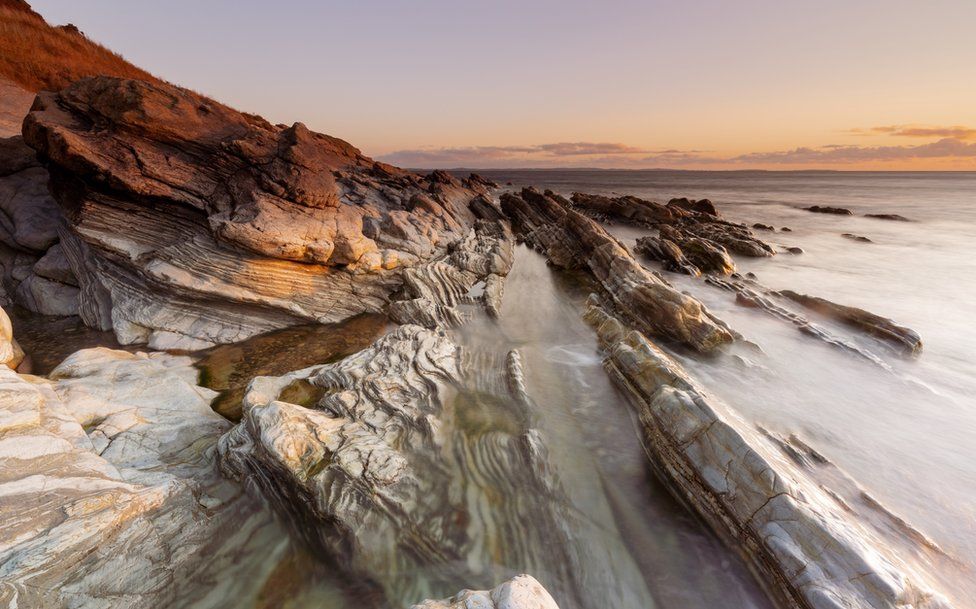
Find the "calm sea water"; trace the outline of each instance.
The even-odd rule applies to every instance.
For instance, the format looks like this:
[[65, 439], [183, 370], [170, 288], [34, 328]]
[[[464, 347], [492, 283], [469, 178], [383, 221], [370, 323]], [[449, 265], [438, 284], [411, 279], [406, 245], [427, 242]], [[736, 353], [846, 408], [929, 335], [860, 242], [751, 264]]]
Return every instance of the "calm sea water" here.
[[[917, 361], [885, 355], [892, 372], [823, 345], [763, 312], [736, 306], [733, 295], [681, 274], [663, 273], [678, 288], [690, 292], [766, 352], [762, 373], [684, 357], [684, 364], [710, 390], [757, 424], [807, 439], [892, 510], [939, 543], [965, 566], [960, 573], [936, 573], [937, 583], [961, 607], [976, 605], [976, 396], [976, 173], [572, 171], [481, 171], [503, 185], [547, 187], [567, 196], [574, 191], [607, 194], [631, 194], [665, 203], [670, 197], [710, 198], [729, 220], [792, 228], [792, 232], [756, 233], [771, 243], [803, 248], [802, 256], [780, 255], [767, 259], [737, 259], [740, 271], [751, 271], [769, 288], [795, 290], [878, 313], [920, 333], [925, 347]], [[811, 213], [800, 209], [814, 204], [851, 208], [856, 216], [835, 216]], [[914, 220], [910, 223], [864, 218], [867, 213], [897, 213]], [[615, 233], [629, 243], [645, 231], [617, 227]], [[842, 238], [842, 232], [867, 236], [873, 243], [861, 243]], [[877, 351], [877, 345], [866, 339], [865, 345]]]

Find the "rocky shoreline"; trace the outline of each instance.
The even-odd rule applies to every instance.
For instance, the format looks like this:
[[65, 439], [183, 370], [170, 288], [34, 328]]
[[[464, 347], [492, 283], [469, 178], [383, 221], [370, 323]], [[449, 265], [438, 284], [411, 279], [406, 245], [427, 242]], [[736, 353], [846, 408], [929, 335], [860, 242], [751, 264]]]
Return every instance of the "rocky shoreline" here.
[[[292, 536], [364, 589], [361, 606], [409, 606], [466, 580], [483, 587], [508, 578], [482, 562], [484, 556], [547, 581], [521, 575], [497, 587], [415, 605], [423, 609], [476, 606], [521, 609], [600, 607], [653, 605], [640, 573], [595, 539], [605, 532], [576, 511], [539, 430], [520, 352], [463, 346], [459, 337], [473, 317], [498, 318], [518, 243], [544, 256], [555, 273], [573, 274], [594, 293], [582, 314], [594, 329], [607, 373], [634, 405], [653, 473], [747, 563], [777, 606], [808, 609], [856, 607], [949, 607], [909, 556], [945, 555], [920, 532], [890, 512], [806, 443], [751, 428], [730, 406], [711, 398], [665, 350], [705, 358], [749, 342], [693, 296], [677, 289], [656, 268], [697, 277], [831, 345], [884, 365], [884, 356], [804, 316], [801, 309], [912, 358], [921, 353], [917, 333], [870, 312], [788, 290], [772, 291], [737, 271], [736, 259], [774, 257], [776, 249], [745, 225], [724, 219], [710, 200], [673, 199], [666, 206], [634, 197], [504, 188], [475, 174], [463, 179], [442, 171], [421, 175], [374, 161], [343, 141], [295, 125], [273, 125], [171, 85], [98, 76], [38, 97], [24, 121], [23, 136], [0, 141], [0, 247], [5, 307], [20, 306], [38, 315], [77, 316], [92, 330], [111, 331], [120, 344], [145, 346], [145, 353], [93, 347], [73, 353], [45, 377], [33, 376], [5, 313], [0, 320], [0, 600], [11, 606], [96, 606], [117, 598], [127, 607], [171, 606], [194, 597], [222, 606], [210, 573], [246, 554], [266, 551], [275, 513]], [[310, 324], [335, 324], [366, 314], [384, 319], [320, 352], [298, 356], [237, 345]], [[607, 229], [615, 222], [643, 231], [633, 252]], [[220, 365], [277, 355], [283, 361], [250, 363], [235, 376]], [[237, 576], [262, 582], [267, 564]], [[848, 216], [851, 211], [811, 207], [809, 211]], [[223, 393], [207, 389], [199, 365]]]

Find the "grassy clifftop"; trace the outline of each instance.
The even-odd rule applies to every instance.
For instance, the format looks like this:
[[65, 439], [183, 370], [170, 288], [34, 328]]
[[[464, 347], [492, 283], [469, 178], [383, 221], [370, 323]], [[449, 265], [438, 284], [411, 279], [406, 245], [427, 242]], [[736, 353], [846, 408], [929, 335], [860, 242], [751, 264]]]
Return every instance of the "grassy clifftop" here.
[[4, 77], [30, 91], [57, 90], [80, 78], [99, 75], [106, 75], [152, 81], [159, 80], [147, 72], [131, 64], [118, 54], [90, 40], [72, 26], [51, 26], [23, 0], [0, 0], [0, 77]]

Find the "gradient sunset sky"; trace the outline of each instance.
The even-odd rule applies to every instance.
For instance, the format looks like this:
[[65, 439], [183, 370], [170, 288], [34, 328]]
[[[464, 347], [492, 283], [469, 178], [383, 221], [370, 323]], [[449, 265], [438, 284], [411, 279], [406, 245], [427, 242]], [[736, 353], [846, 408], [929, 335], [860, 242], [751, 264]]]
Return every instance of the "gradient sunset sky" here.
[[304, 122], [312, 129], [344, 138], [376, 158], [407, 167], [586, 167], [741, 169], [976, 169], [976, 0], [827, 0], [799, 2], [785, 0], [600, 2], [562, 1], [326, 1], [170, 0], [163, 2], [121, 2], [117, 0], [34, 0], [30, 3], [52, 24], [74, 23], [86, 34], [161, 77], [280, 123]]

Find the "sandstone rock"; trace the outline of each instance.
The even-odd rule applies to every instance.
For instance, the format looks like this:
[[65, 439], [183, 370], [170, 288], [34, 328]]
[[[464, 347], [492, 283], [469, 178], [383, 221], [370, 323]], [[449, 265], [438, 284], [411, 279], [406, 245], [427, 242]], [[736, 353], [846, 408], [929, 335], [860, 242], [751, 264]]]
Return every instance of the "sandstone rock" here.
[[804, 208], [807, 211], [817, 213], [839, 215], [853, 215], [853, 212], [849, 209], [837, 207], [823, 206], [816, 205]]
[[0, 605], [21, 607], [182, 606], [227, 594], [227, 588], [214, 587], [214, 578], [236, 564], [245, 588], [275, 551], [275, 541], [261, 534], [273, 524], [268, 512], [216, 473], [211, 456], [217, 437], [230, 426], [208, 407], [213, 392], [196, 386], [196, 373], [188, 357], [137, 354], [92, 348], [72, 355], [51, 374], [51, 380], [22, 376], [0, 368], [0, 539]]
[[332, 322], [360, 313], [381, 311], [402, 283], [402, 270], [443, 255], [445, 246], [465, 233], [476, 218], [467, 206], [474, 197], [487, 193], [488, 181], [468, 178], [467, 186], [443, 171], [424, 177], [371, 160], [344, 141], [310, 131], [300, 123], [280, 128], [185, 90], [167, 85], [100, 77], [79, 81], [59, 93], [42, 93], [24, 125], [25, 138], [51, 170], [51, 188], [67, 219], [61, 245], [80, 286], [80, 315], [91, 327], [113, 328], [124, 342], [153, 340], [187, 346], [233, 342], [265, 331], [313, 321]]
[[559, 609], [554, 600], [540, 583], [529, 575], [522, 574], [515, 577], [491, 590], [478, 591], [470, 590], [464, 590], [449, 599], [439, 600], [428, 600], [413, 606], [412, 609]]
[[722, 275], [727, 275], [735, 272], [735, 264], [724, 247], [706, 239], [691, 236], [684, 232], [668, 226], [662, 226], [660, 230], [661, 236], [677, 244], [681, 249], [685, 257], [700, 270], [706, 273], [714, 273]]
[[501, 196], [502, 208], [509, 216], [517, 233], [527, 243], [545, 254], [553, 265], [561, 268], [586, 270], [602, 287], [618, 308], [648, 332], [681, 342], [701, 351], [708, 351], [732, 340], [733, 336], [725, 325], [710, 315], [700, 302], [675, 290], [663, 280], [643, 268], [623, 246], [594, 221], [532, 189], [523, 189], [520, 196], [508, 193]]
[[16, 369], [24, 359], [24, 352], [18, 344], [13, 335], [13, 331], [11, 322], [6, 312], [0, 307], [0, 365], [6, 366], [11, 369]]
[[[638, 410], [651, 463], [681, 501], [693, 508], [730, 546], [740, 549], [783, 607], [837, 609], [856, 607], [887, 609], [910, 606], [914, 608], [948, 608], [947, 600], [928, 589], [921, 574], [893, 547], [880, 540], [889, 536], [892, 519], [875, 524], [855, 519], [861, 514], [845, 508], [834, 491], [813, 477], [813, 473], [776, 454], [728, 408], [699, 389], [680, 366], [639, 332], [634, 332], [600, 308], [592, 305], [585, 315], [607, 353], [604, 366]], [[910, 539], [902, 539], [911, 553], [929, 550]]]
[[865, 217], [879, 219], [894, 221], [909, 222], [913, 222], [909, 218], [896, 214], [864, 214]]
[[776, 293], [786, 298], [820, 314], [862, 331], [886, 342], [907, 355], [916, 356], [922, 351], [922, 340], [916, 332], [906, 327], [900, 326], [891, 320], [856, 307], [841, 305], [822, 298], [802, 294], [789, 290], [783, 290]]

